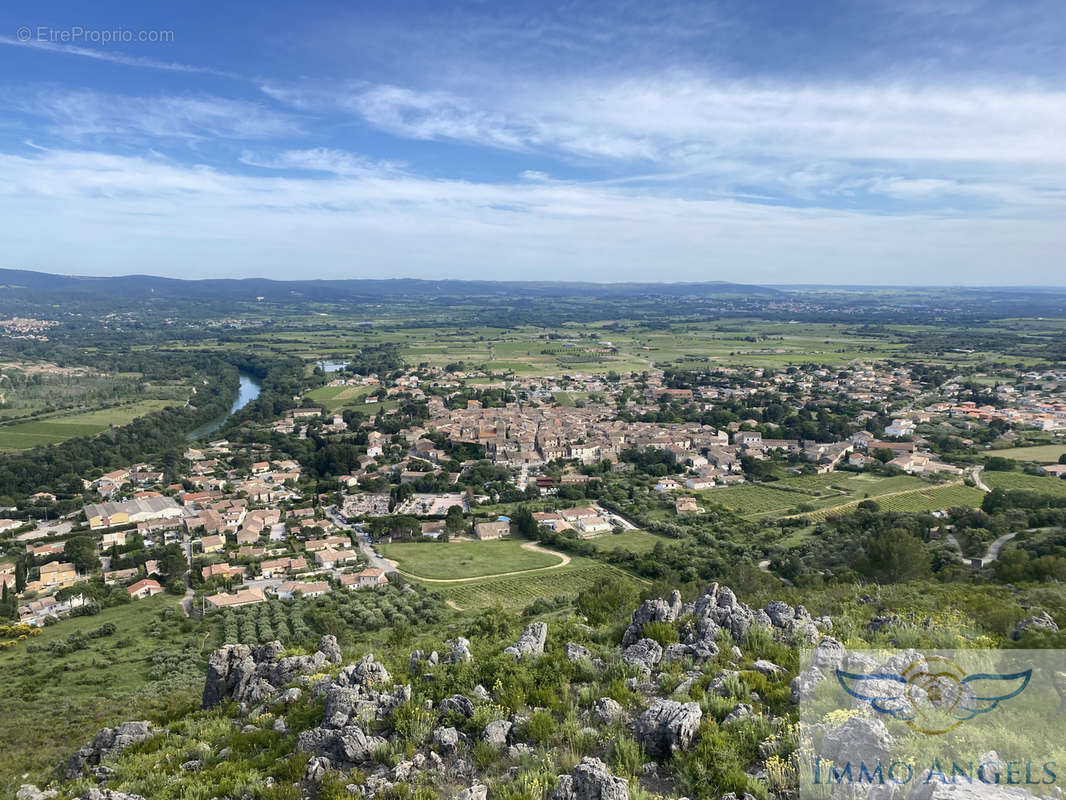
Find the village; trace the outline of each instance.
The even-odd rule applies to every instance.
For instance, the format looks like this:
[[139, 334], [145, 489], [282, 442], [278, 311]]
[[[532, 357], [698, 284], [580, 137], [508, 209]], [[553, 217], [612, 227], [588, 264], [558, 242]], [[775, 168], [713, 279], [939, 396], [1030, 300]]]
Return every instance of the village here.
[[[758, 463], [770, 463], [796, 474], [824, 474], [839, 470], [895, 470], [904, 474], [980, 481], [979, 471], [951, 464], [937, 451], [945, 436], [962, 448], [981, 447], [972, 433], [994, 430], [996, 447], [1010, 446], [1019, 428], [1052, 433], [1066, 429], [1066, 405], [1060, 392], [1065, 376], [1058, 373], [1021, 374], [1015, 383], [990, 386], [991, 403], [967, 400], [962, 382], [920, 386], [906, 367], [857, 364], [848, 369], [719, 369], [695, 386], [677, 387], [678, 378], [661, 372], [522, 378], [427, 368], [402, 370], [392, 376], [337, 376], [326, 385], [373, 387], [364, 408], [399, 400], [422, 408], [417, 419], [401, 427], [395, 402], [369, 419], [301, 402], [262, 429], [264, 435], [358, 443], [359, 457], [326, 493], [301, 464], [260, 441], [215, 440], [189, 447], [176, 475], [144, 462], [83, 479], [84, 507], [60, 520], [0, 519], [0, 530], [25, 543], [23, 558], [0, 562], [0, 585], [18, 596], [18, 620], [35, 626], [74, 613], [89, 601], [77, 587], [92, 579], [135, 600], [168, 591], [183, 596], [186, 613], [204, 613], [277, 599], [314, 598], [333, 591], [357, 591], [385, 585], [396, 566], [375, 550], [375, 537], [452, 541], [491, 541], [511, 536], [515, 527], [506, 514], [483, 510], [505, 500], [554, 499], [549, 508], [533, 513], [537, 526], [581, 539], [634, 529], [625, 515], [590, 502], [566, 503], [592, 481], [633, 471], [635, 454], [655, 453], [663, 468], [647, 491], [672, 499], [677, 516], [700, 514], [719, 489], [759, 480]], [[768, 419], [733, 419], [722, 425], [707, 424], [704, 417], [752, 400], [810, 410], [845, 402], [860, 410], [848, 423], [849, 435], [832, 438], [824, 425], [807, 438], [785, 436]], [[488, 468], [507, 489], [487, 491], [477, 477]], [[648, 421], [640, 417], [660, 411], [687, 421]], [[1041, 464], [1042, 474], [1066, 475], [1066, 465]], [[30, 498], [36, 509], [56, 499], [43, 491]], [[414, 519], [416, 527], [380, 522]], [[580, 397], [563, 405], [556, 397]]]

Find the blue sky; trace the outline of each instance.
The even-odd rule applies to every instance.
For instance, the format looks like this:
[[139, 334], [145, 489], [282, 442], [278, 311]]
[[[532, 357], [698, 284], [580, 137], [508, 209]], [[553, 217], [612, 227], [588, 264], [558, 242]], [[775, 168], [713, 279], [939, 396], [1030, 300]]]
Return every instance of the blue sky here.
[[480, 2], [311, 3], [300, 7], [267, 1], [252, 4], [6, 3], [0, 8], [0, 265], [66, 273], [298, 278], [391, 277], [890, 284], [1066, 284], [1066, 8], [1059, 2], [868, 0], [864, 2], [538, 3]]

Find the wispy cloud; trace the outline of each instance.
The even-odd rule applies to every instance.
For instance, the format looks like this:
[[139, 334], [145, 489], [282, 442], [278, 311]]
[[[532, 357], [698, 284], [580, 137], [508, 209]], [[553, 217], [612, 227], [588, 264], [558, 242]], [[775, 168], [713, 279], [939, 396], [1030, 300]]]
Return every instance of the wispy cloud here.
[[211, 139], [244, 140], [275, 139], [302, 133], [302, 123], [290, 114], [276, 112], [259, 103], [207, 95], [179, 95], [133, 96], [87, 90], [68, 90], [51, 87], [32, 91], [21, 89], [0, 92], [10, 110], [43, 119], [52, 131], [69, 139], [86, 140], [125, 138], [206, 140]]
[[193, 74], [202, 74], [245, 81], [245, 77], [232, 72], [205, 66], [200, 66], [130, 55], [113, 51], [96, 49], [61, 43], [34, 40], [24, 41], [5, 35], [0, 35], [0, 44], [25, 48], [53, 54], [74, 56], [127, 66]]

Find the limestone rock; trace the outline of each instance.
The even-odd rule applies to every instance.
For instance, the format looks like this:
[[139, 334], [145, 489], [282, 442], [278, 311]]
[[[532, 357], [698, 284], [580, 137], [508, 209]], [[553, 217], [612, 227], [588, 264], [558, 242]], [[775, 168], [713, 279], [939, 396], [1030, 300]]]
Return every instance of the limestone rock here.
[[73, 754], [67, 766], [66, 775], [67, 779], [75, 779], [82, 776], [87, 769], [92, 772], [105, 760], [117, 755], [133, 744], [149, 738], [154, 734], [148, 721], [132, 721], [123, 723], [113, 729], [109, 728], [101, 729], [92, 741]]
[[1054, 633], [1059, 631], [1059, 627], [1053, 618], [1046, 612], [1040, 612], [1040, 613], [1030, 617], [1018, 623], [1011, 635], [1012, 640], [1016, 640], [1020, 639], [1023, 633], [1029, 630], [1041, 630]]
[[702, 717], [702, 712], [698, 703], [692, 702], [683, 704], [673, 700], [659, 700], [640, 715], [636, 723], [636, 736], [650, 755], [661, 758], [688, 747], [698, 731]]
[[560, 776], [557, 786], [549, 800], [629, 800], [628, 782], [623, 778], [612, 776], [605, 764], [597, 758], [587, 756], [575, 768], [573, 774]]
[[331, 635], [324, 635], [318, 641], [316, 650], [323, 654], [329, 663], [340, 664], [342, 661], [342, 655], [339, 645], [335, 636]]
[[507, 747], [510, 734], [512, 730], [512, 723], [505, 720], [496, 720], [487, 724], [482, 734], [482, 740], [492, 746], [501, 750]]
[[626, 648], [621, 659], [624, 663], [639, 667], [647, 674], [661, 661], [664, 649], [654, 639], [643, 638]]
[[610, 697], [602, 697], [595, 702], [592, 709], [592, 717], [603, 724], [609, 724], [623, 717], [624, 711], [621, 705]]
[[504, 653], [511, 655], [517, 661], [530, 657], [537, 657], [543, 653], [547, 632], [547, 624], [543, 622], [535, 622], [526, 628], [515, 643], [505, 649]]

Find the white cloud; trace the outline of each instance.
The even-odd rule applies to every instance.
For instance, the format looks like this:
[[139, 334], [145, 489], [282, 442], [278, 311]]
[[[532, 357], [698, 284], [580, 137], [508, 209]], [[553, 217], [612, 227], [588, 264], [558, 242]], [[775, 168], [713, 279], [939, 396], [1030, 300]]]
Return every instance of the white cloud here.
[[962, 283], [1059, 283], [1066, 232], [1056, 214], [1021, 219], [946, 217], [920, 214], [888, 215], [761, 205], [726, 199], [697, 200], [666, 196], [646, 190], [545, 181], [494, 184], [425, 179], [403, 173], [340, 174], [332, 170], [318, 178], [242, 175], [150, 158], [67, 151], [0, 156], [0, 219], [4, 219], [6, 264], [68, 272], [152, 272], [195, 276], [233, 274], [284, 277], [339, 276], [392, 276], [626, 280], [734, 280], [747, 282]]
[[70, 139], [114, 139], [118, 138], [208, 140], [261, 140], [296, 135], [302, 132], [302, 123], [288, 114], [279, 113], [267, 108], [263, 104], [208, 95], [179, 95], [133, 96], [87, 90], [69, 90], [49, 88], [30, 91], [24, 89], [8, 90], [3, 93], [9, 109], [46, 120], [50, 131]]

